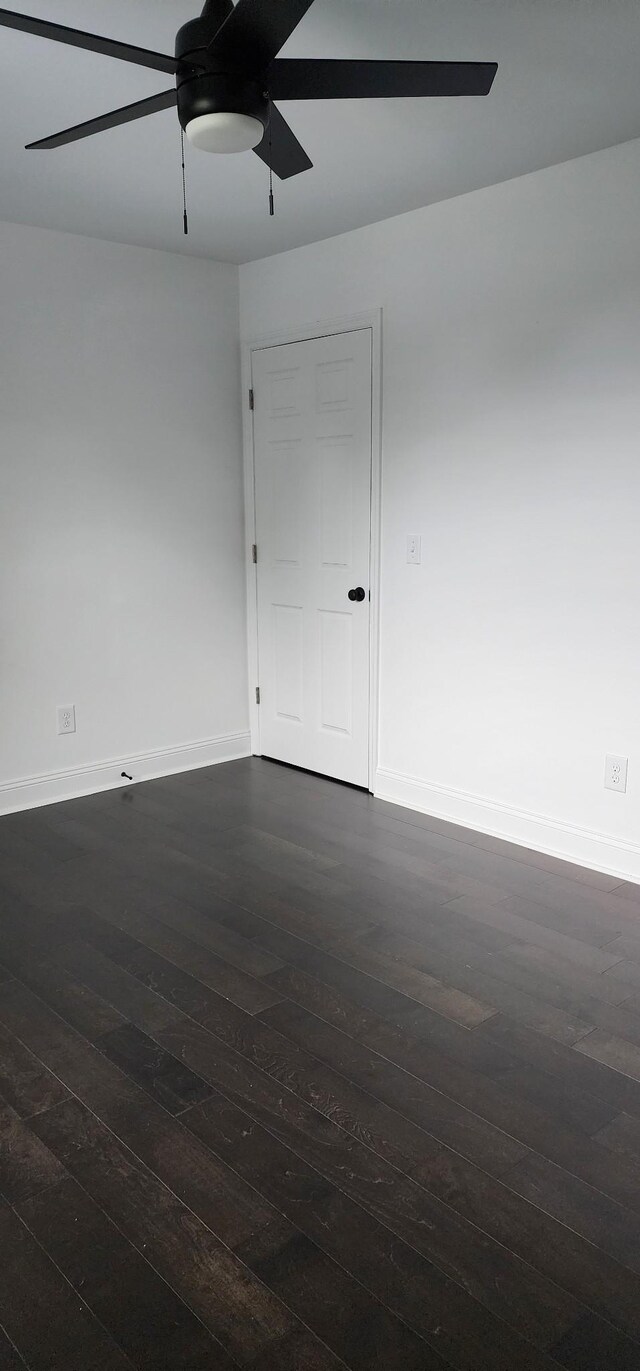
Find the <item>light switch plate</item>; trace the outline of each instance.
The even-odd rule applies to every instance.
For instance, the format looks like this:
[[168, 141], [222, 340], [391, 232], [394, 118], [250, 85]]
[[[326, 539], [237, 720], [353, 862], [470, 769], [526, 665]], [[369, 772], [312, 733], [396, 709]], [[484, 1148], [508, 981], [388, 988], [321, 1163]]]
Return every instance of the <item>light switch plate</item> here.
[[407, 542], [406, 560], [408, 564], [421, 564], [421, 537], [417, 535], [407, 535]]

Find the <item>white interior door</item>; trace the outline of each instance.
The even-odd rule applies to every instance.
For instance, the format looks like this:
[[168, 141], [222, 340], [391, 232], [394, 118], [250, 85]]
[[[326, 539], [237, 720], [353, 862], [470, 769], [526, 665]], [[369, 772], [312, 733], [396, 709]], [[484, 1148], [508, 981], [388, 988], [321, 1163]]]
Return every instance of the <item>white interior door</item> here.
[[262, 754], [359, 785], [368, 786], [369, 717], [370, 601], [369, 593], [372, 435], [372, 329], [364, 329], [253, 351], [252, 356], [257, 564], [258, 648], [260, 699], [260, 747]]

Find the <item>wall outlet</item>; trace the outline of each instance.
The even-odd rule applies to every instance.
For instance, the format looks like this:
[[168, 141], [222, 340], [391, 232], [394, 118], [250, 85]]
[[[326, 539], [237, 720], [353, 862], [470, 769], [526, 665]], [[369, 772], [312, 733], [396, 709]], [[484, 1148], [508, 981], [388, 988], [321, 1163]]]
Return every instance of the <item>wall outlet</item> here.
[[74, 705], [58, 707], [57, 714], [57, 731], [59, 735], [72, 733], [76, 733], [76, 718]]
[[605, 759], [605, 788], [615, 791], [626, 792], [627, 784], [628, 758], [614, 755], [607, 755]]
[[408, 564], [421, 564], [421, 538], [416, 535], [408, 535], [407, 539], [406, 560]]

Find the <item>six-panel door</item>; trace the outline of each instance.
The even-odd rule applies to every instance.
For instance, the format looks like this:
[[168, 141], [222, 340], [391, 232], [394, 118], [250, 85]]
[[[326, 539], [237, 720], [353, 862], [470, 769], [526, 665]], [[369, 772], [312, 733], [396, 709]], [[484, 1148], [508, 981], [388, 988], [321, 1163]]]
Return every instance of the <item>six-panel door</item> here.
[[[367, 329], [253, 351], [255, 492], [256, 506], [260, 734], [262, 754], [364, 786], [368, 785], [371, 459], [371, 330]], [[364, 597], [348, 598], [354, 590], [364, 590]]]

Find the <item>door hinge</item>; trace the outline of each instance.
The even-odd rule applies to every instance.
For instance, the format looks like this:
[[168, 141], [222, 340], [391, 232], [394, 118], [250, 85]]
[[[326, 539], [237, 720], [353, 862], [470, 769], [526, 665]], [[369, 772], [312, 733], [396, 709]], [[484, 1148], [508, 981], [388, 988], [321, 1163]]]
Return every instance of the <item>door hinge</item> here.
[[255, 402], [254, 392], [253, 388], [249, 388], [249, 407], [252, 412], [254, 410]]
[[252, 560], [254, 564], [257, 564], [257, 545], [254, 543], [252, 546]]
[[260, 688], [258, 685], [256, 688], [256, 702], [259, 706], [260, 702]]

